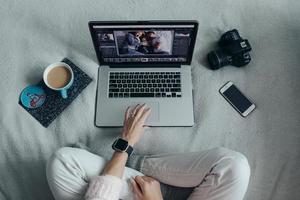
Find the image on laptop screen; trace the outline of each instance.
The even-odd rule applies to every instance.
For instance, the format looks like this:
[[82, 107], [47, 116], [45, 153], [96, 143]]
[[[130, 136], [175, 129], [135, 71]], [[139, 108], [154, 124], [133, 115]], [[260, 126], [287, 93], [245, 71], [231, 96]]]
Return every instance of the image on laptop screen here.
[[106, 25], [94, 25], [93, 28], [96, 38], [96, 47], [100, 54], [103, 61], [107, 63], [123, 63], [154, 62], [174, 62], [183, 63], [188, 61], [190, 54], [190, 49], [195, 45], [191, 45], [193, 30], [194, 32], [194, 25], [110, 25], [104, 24]]

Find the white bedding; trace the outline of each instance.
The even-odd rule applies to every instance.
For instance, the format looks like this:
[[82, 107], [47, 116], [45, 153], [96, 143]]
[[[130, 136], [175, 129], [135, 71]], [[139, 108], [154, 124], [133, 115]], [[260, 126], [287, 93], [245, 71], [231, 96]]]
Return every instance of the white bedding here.
[[[300, 110], [299, 91], [300, 61], [300, 0], [222, 0], [182, 0], [178, 1], [152, 0], [71, 1], [0, 0], [0, 89], [1, 93], [0, 112], [0, 199], [52, 199], [51, 194], [47, 185], [45, 174], [45, 164], [50, 155], [59, 147], [79, 141], [95, 149], [106, 157], [111, 154], [110, 145], [121, 129], [100, 129], [93, 126], [97, 71], [98, 67], [87, 24], [91, 20], [130, 20], [169, 19], [194, 19], [199, 21], [199, 30], [192, 65], [194, 92], [195, 126], [191, 128], [153, 128], [147, 131], [137, 148], [137, 152], [147, 154], [167, 152], [197, 151], [218, 146], [223, 146], [242, 152], [248, 157], [252, 171], [251, 180], [245, 200], [295, 200], [300, 198]], [[92, 77], [93, 81], [73, 103], [46, 129], [18, 105], [19, 94], [25, 86], [36, 83], [41, 79], [43, 70], [49, 64], [58, 61], [67, 56]], [[253, 59], [249, 65], [243, 68], [226, 67], [214, 72], [207, 68], [205, 58], [207, 53], [215, 48], [215, 43], [223, 32], [236, 27], [244, 38], [248, 38], [253, 48], [251, 55]], [[218, 94], [218, 90], [227, 80], [232, 80], [240, 89], [256, 103], [257, 109], [248, 117], [244, 119]]]

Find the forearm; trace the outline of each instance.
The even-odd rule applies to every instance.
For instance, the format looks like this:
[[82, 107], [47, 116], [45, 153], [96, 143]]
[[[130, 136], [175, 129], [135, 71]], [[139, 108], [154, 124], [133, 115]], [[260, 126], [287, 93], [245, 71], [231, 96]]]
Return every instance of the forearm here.
[[[114, 153], [110, 161], [105, 166], [101, 176], [97, 176], [90, 182], [88, 190], [85, 196], [87, 200], [104, 199], [118, 199], [122, 188], [122, 179], [125, 167], [128, 157], [128, 153], [130, 154], [130, 148], [128, 152], [114, 152]], [[133, 146], [139, 139], [140, 135], [143, 131], [143, 126], [146, 119], [150, 115], [150, 110], [149, 108], [145, 110], [145, 105], [137, 105], [131, 113], [128, 107], [125, 114], [124, 129], [122, 134], [122, 138], [127, 141], [130, 146]], [[122, 151], [125, 148], [116, 148], [117, 141], [113, 144], [113, 149]]]
[[102, 174], [106, 174], [119, 177], [120, 178], [122, 178], [124, 171], [125, 165], [128, 158], [128, 154], [124, 152], [114, 152], [114, 153], [111, 159], [106, 165], [102, 173]]
[[110, 199], [115, 200], [119, 199], [119, 195], [121, 191], [122, 187], [122, 178], [125, 166], [128, 156], [128, 154], [126, 153], [119, 152], [115, 152], [112, 157], [111, 159], [106, 165], [103, 171], [101, 176], [98, 176], [91, 180], [87, 191], [85, 197], [86, 200], [105, 199]]

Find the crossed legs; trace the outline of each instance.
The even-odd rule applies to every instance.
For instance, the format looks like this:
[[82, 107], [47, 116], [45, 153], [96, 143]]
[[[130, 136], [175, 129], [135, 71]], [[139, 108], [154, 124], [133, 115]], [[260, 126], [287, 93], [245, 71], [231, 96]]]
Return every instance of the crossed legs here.
[[[175, 154], [168, 154], [152, 156], [133, 156], [128, 163], [130, 167], [126, 167], [123, 179], [124, 183], [120, 199], [133, 199], [133, 195], [130, 186], [129, 178], [139, 175], [143, 175], [151, 176], [161, 182], [161, 188], [165, 199], [214, 200], [223, 200], [227, 199], [234, 200], [242, 200], [247, 190], [250, 174], [250, 168], [246, 158], [240, 153], [223, 148], [216, 148], [199, 152]], [[92, 177], [100, 174], [106, 164], [106, 160], [99, 156], [82, 149], [67, 147], [63, 147], [54, 154], [49, 161], [47, 167], [47, 177], [50, 188], [56, 200], [71, 200], [84, 199], [84, 195], [87, 189], [89, 181]]]

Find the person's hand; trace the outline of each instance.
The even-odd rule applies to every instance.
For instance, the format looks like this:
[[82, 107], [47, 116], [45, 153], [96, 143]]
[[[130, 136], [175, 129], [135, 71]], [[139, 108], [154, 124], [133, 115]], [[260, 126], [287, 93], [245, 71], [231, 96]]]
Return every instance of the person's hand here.
[[131, 183], [132, 185], [133, 191], [137, 199], [138, 200], [163, 200], [162, 194], [161, 192], [160, 185], [158, 181], [150, 177], [146, 176], [137, 176], [133, 179], [131, 179]]
[[124, 125], [122, 134], [122, 138], [128, 141], [129, 145], [133, 146], [135, 144], [138, 142], [143, 132], [145, 127], [144, 124], [151, 111], [150, 108], [146, 108], [146, 104], [141, 105], [137, 104], [134, 108], [130, 109], [130, 107], [128, 107], [125, 114]]

